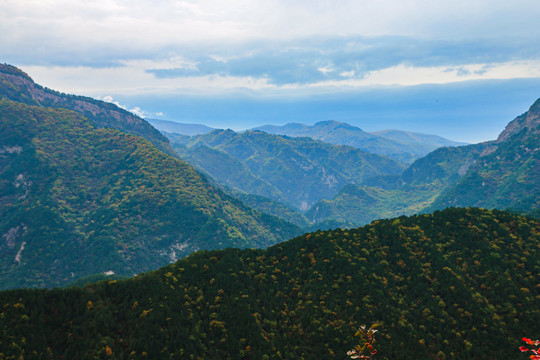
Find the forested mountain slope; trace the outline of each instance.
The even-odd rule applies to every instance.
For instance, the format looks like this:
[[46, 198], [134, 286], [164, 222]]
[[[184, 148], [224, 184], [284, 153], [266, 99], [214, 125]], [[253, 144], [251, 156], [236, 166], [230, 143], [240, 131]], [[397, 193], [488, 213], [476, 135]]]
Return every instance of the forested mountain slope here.
[[339, 146], [307, 138], [293, 138], [268, 134], [260, 131], [250, 131], [239, 133], [229, 130], [215, 130], [210, 133], [176, 141], [172, 138], [173, 146], [183, 158], [214, 178], [218, 182], [233, 189], [248, 193], [262, 196], [285, 203], [300, 210], [306, 210], [318, 200], [332, 198], [342, 186], [351, 183], [359, 183], [372, 176], [400, 174], [404, 168], [400, 163], [379, 155], [367, 153], [349, 146]]
[[114, 104], [82, 96], [70, 95], [58, 92], [41, 86], [35, 83], [28, 75], [18, 68], [5, 64], [0, 64], [0, 99], [2, 98], [31, 105], [56, 108], [65, 108], [76, 112], [86, 117], [97, 127], [113, 128], [129, 133], [141, 136], [151, 142], [160, 149], [170, 154], [174, 154], [168, 143], [168, 139], [147, 122], [141, 118], [119, 107]]
[[364, 225], [376, 219], [415, 214], [423, 211], [426, 207], [430, 206], [443, 191], [457, 183], [461, 177], [465, 175], [475, 161], [489, 145], [483, 143], [473, 145], [454, 147], [445, 147], [437, 149], [410, 165], [401, 175], [387, 176], [379, 176], [366, 179], [360, 184], [351, 184], [343, 187], [333, 199], [319, 201], [311, 209], [306, 212], [306, 217], [311, 221], [318, 222], [330, 219], [341, 221], [349, 221], [357, 225]]
[[440, 209], [450, 206], [477, 206], [489, 208], [511, 209], [523, 213], [533, 213], [540, 208], [540, 99], [538, 99], [527, 112], [509, 123], [497, 140], [488, 147], [468, 170], [465, 176], [458, 181], [456, 185], [444, 192], [432, 205], [430, 209]]
[[0, 99], [0, 288], [53, 286], [64, 284], [79, 277], [100, 272], [114, 272], [121, 275], [130, 275], [157, 268], [199, 249], [234, 247], [264, 247], [289, 238], [299, 233], [299, 228], [276, 218], [254, 211], [213, 186], [191, 166], [162, 152], [143, 138], [113, 129], [95, 127], [93, 123], [75, 112], [59, 108], [55, 109]]
[[200, 252], [157, 271], [122, 281], [101, 282], [87, 287], [50, 290], [19, 290], [0, 293], [0, 352], [6, 358], [53, 358], [76, 359], [96, 358], [215, 359], [345, 359], [347, 351], [358, 343], [354, 335], [358, 326], [375, 322], [383, 323], [377, 334], [377, 359], [518, 359], [521, 336], [533, 337], [540, 332], [540, 303], [537, 286], [539, 269], [540, 224], [535, 220], [499, 211], [451, 208], [434, 214], [378, 221], [362, 228], [311, 233], [263, 250], [228, 250]]
[[466, 146], [440, 148], [417, 160], [400, 175], [394, 176], [379, 176], [367, 179], [361, 185], [349, 185], [341, 189], [333, 199], [319, 201], [305, 214], [310, 221], [319, 221], [330, 219], [351, 221], [357, 224], [364, 224], [377, 218], [398, 216], [443, 209], [449, 206], [474, 206], [490, 208], [507, 209], [521, 213], [535, 215], [540, 207], [540, 98], [531, 107], [527, 112], [509, 123], [497, 140]]

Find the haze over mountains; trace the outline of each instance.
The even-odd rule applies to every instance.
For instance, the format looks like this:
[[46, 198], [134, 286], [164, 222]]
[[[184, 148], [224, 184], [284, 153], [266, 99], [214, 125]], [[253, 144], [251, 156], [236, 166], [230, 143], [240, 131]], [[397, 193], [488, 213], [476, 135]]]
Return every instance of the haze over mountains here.
[[[383, 155], [407, 164], [411, 163], [416, 159], [423, 156], [439, 147], [468, 145], [467, 143], [451, 141], [440, 136], [396, 130], [384, 130], [370, 133], [366, 132], [355, 126], [333, 120], [320, 122], [310, 126], [298, 123], [290, 123], [282, 126], [272, 125], [259, 126], [245, 131], [262, 131], [270, 134], [294, 137], [306, 137], [337, 145], [348, 145], [372, 153]], [[162, 132], [174, 134], [193, 136], [206, 134], [215, 129], [199, 124], [187, 124], [164, 120], [152, 119], [146, 119], [153, 125]]]
[[404, 170], [404, 166], [398, 162], [382, 156], [365, 152], [349, 146], [338, 146], [308, 138], [295, 138], [272, 135], [259, 131], [249, 131], [238, 133], [231, 130], [216, 130], [210, 133], [193, 137], [186, 141], [171, 137], [172, 145], [182, 157], [224, 185], [244, 192], [267, 197], [273, 200], [277, 200], [301, 210], [307, 210], [320, 199], [333, 197], [342, 186], [352, 183], [358, 183], [367, 178], [379, 175], [398, 175]]
[[336, 121], [322, 121], [311, 126], [297, 123], [292, 123], [281, 126], [267, 125], [255, 128], [252, 130], [260, 130], [268, 133], [298, 137], [304, 136], [334, 144], [345, 145], [352, 146], [373, 153], [380, 154], [405, 163], [409, 164], [416, 159], [441, 146], [457, 146], [466, 144], [445, 139], [439, 136], [407, 132], [395, 130], [390, 130], [371, 133], [366, 132], [359, 128], [348, 124]]
[[[271, 133], [285, 133], [289, 135], [273, 135], [252, 130], [241, 133], [218, 130], [192, 137], [167, 133], [175, 148], [183, 158], [211, 177], [228, 191], [244, 193], [243, 199], [255, 207], [307, 228], [363, 225], [377, 219], [442, 209], [448, 206], [485, 206], [489, 208], [503, 208], [525, 213], [534, 213], [538, 208], [538, 147], [538, 100], [528, 112], [510, 123], [498, 140], [472, 145], [448, 146], [458, 144], [437, 136], [399, 131], [380, 131], [377, 136], [369, 134], [356, 127], [334, 121], [321, 122], [314, 125], [290, 124], [283, 126], [266, 126], [258, 128]], [[415, 157], [431, 148], [437, 148], [401, 170], [389, 168], [388, 158], [383, 162], [372, 157], [371, 164], [383, 165], [375, 171], [369, 169], [359, 158], [370, 152], [389, 153], [394, 151], [398, 143], [403, 151], [417, 151]], [[308, 135], [334, 143], [348, 143], [366, 149], [357, 153], [358, 158], [344, 156], [343, 150], [349, 148], [311, 139]], [[276, 203], [281, 202], [300, 212], [294, 216]], [[301, 147], [308, 157], [301, 161], [295, 158], [298, 154], [296, 147]], [[305, 163], [313, 164], [315, 158], [318, 164], [319, 173]], [[283, 152], [277, 144], [293, 147]], [[332, 182], [327, 179], [322, 173], [331, 175]], [[282, 165], [292, 161], [289, 166]]]

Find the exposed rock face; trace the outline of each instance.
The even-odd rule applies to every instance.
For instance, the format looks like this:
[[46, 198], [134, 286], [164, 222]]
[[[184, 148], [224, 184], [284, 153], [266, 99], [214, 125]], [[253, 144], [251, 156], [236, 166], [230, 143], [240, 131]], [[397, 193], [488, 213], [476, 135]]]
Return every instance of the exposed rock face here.
[[506, 140], [513, 135], [518, 133], [524, 129], [526, 129], [534, 134], [540, 133], [540, 98], [530, 107], [529, 111], [513, 120], [507, 125], [505, 129], [499, 136], [497, 140], [498, 143], [502, 142]]
[[143, 119], [113, 104], [86, 97], [66, 94], [45, 88], [37, 84], [25, 73], [19, 69], [10, 65], [0, 64], [0, 98], [21, 102], [32, 105], [63, 108], [78, 112], [88, 118], [98, 127], [114, 128], [129, 133], [144, 137], [167, 154], [176, 154], [169, 146], [167, 138]]

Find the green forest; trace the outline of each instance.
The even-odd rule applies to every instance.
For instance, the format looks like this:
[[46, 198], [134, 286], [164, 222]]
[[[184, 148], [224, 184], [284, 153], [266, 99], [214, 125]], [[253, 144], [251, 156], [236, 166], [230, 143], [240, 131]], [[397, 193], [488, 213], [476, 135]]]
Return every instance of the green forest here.
[[376, 359], [519, 359], [520, 338], [537, 336], [540, 330], [540, 296], [538, 290], [540, 227], [538, 220], [501, 211], [472, 208], [450, 208], [430, 214], [375, 221], [365, 227], [312, 232], [265, 249], [229, 249], [198, 252], [163, 268], [125, 280], [107, 280], [84, 286], [47, 290], [25, 289], [0, 292], [0, 359], [345, 359], [347, 351], [357, 344], [354, 335], [360, 325], [379, 323]]
[[215, 187], [201, 174], [188, 164], [161, 151], [145, 139], [113, 129], [95, 127], [91, 121], [70, 110], [37, 106], [0, 99], [0, 216], [0, 236], [7, 240], [0, 243], [0, 289], [20, 287], [47, 287], [63, 285], [79, 277], [106, 271], [129, 276], [163, 266], [196, 250], [235, 247], [265, 247], [290, 238], [301, 233], [299, 228], [277, 218], [255, 211]]

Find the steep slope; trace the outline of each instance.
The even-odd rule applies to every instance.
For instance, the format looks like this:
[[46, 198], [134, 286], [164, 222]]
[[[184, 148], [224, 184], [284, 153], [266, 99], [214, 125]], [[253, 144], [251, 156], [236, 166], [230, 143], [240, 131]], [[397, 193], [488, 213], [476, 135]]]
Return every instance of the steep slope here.
[[60, 285], [79, 277], [100, 272], [114, 272], [121, 275], [130, 275], [157, 268], [199, 249], [238, 247], [264, 247], [286, 239], [299, 232], [298, 228], [276, 218], [256, 212], [210, 185], [206, 179], [189, 165], [160, 151], [147, 140], [112, 129], [97, 128], [85, 118], [69, 110], [33, 106], [1, 99], [0, 107], [0, 288]]
[[525, 114], [518, 117], [507, 125], [506, 129], [502, 132], [496, 142], [492, 143], [470, 168], [465, 176], [453, 187], [444, 192], [434, 203], [432, 208], [437, 209], [449, 206], [479, 206], [489, 208], [511, 209], [520, 212], [536, 212], [540, 206], [540, 99], [538, 99]]
[[535, 336], [540, 330], [540, 301], [537, 296], [537, 275], [540, 270], [540, 225], [537, 221], [503, 212], [470, 209], [447, 209], [434, 214], [375, 222], [364, 228], [311, 233], [264, 250], [227, 250], [198, 253], [162, 269], [130, 280], [103, 282], [83, 288], [42, 291], [19, 290], [0, 293], [2, 316], [0, 323], [0, 352], [6, 357], [84, 359], [96, 358], [207, 359], [346, 359], [346, 351], [357, 345], [356, 330], [361, 324], [382, 323], [376, 336], [377, 359], [516, 359], [521, 337]]
[[379, 155], [372, 154], [347, 146], [334, 145], [307, 138], [294, 138], [272, 135], [259, 131], [249, 131], [242, 133], [237, 133], [231, 130], [216, 130], [208, 134], [192, 137], [187, 144], [172, 144], [182, 157], [215, 179], [220, 183], [242, 192], [264, 196], [287, 204], [301, 210], [306, 210], [318, 200], [333, 197], [342, 186], [351, 183], [359, 183], [366, 178], [378, 175], [400, 174], [404, 167], [397, 162]]
[[112, 128], [140, 136], [148, 140], [164, 152], [174, 154], [168, 143], [168, 139], [147, 122], [139, 117], [113, 104], [87, 97], [64, 94], [41, 86], [35, 83], [28, 75], [18, 68], [5, 64], [0, 64], [0, 99], [2, 98], [31, 105], [56, 108], [63, 108], [74, 111], [86, 117], [97, 127]]
[[426, 156], [416, 161], [399, 176], [379, 176], [367, 179], [361, 185], [350, 185], [344, 188], [331, 200], [322, 200], [315, 204], [306, 214], [310, 221], [321, 221], [331, 219], [343, 221], [350, 221], [358, 225], [364, 224], [377, 218], [410, 215], [420, 212], [428, 212], [452, 206], [474, 206], [490, 208], [509, 209], [518, 212], [537, 216], [540, 205], [540, 173], [539, 148], [540, 98], [531, 107], [529, 111], [510, 122], [497, 140], [467, 146], [439, 148]]
[[284, 135], [296, 137], [310, 137], [314, 139], [334, 144], [351, 146], [369, 152], [386, 156], [404, 163], [409, 164], [433, 150], [441, 146], [455, 146], [461, 143], [452, 142], [452, 141], [431, 135], [393, 131], [387, 131], [379, 133], [368, 133], [357, 127], [336, 121], [322, 121], [311, 126], [307, 125], [292, 123], [282, 126], [267, 125], [255, 128], [252, 130], [260, 130], [272, 134]]
[[457, 147], [446, 147], [437, 149], [426, 156], [417, 160], [400, 175], [396, 176], [379, 176], [367, 179], [359, 185], [350, 184], [341, 189], [333, 199], [319, 201], [305, 214], [310, 221], [318, 222], [330, 219], [351, 222], [357, 226], [366, 224], [376, 219], [415, 214], [422, 211], [432, 204], [443, 191], [457, 183], [467, 172], [481, 154], [489, 147], [489, 143]]

